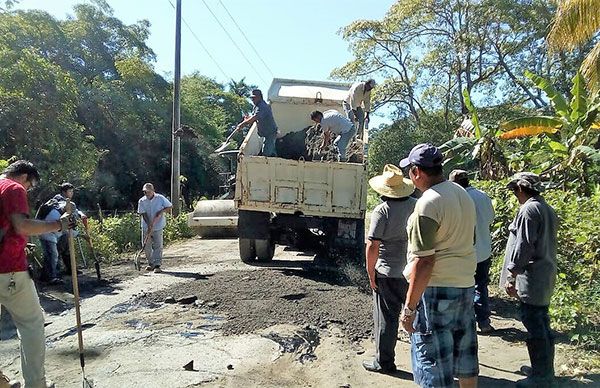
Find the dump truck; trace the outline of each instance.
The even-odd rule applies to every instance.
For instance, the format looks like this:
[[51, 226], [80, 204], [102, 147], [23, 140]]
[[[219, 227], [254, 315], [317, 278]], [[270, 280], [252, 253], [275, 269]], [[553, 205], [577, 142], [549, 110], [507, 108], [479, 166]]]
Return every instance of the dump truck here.
[[[362, 134], [361, 162], [334, 162], [260, 156], [262, 138], [258, 136], [256, 122], [250, 129], [240, 147], [237, 162], [234, 203], [238, 211], [238, 229], [240, 258], [243, 262], [272, 260], [276, 244], [313, 249], [320, 247], [330, 257], [348, 257], [361, 258], [364, 254], [364, 237], [367, 185], [366, 146], [368, 142], [367, 134]], [[344, 83], [282, 79], [273, 79], [267, 95], [281, 138], [290, 133], [297, 132], [311, 125], [310, 114], [313, 110], [325, 111], [334, 108], [344, 115], [341, 103], [346, 96], [350, 85]]]

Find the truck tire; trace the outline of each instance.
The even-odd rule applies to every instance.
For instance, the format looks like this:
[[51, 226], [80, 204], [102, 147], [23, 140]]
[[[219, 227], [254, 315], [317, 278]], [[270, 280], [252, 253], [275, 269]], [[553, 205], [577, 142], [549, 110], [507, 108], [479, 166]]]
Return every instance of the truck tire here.
[[246, 238], [239, 238], [239, 248], [240, 258], [242, 262], [247, 263], [253, 261], [256, 257], [256, 253], [255, 240]]
[[264, 262], [268, 262], [272, 260], [274, 255], [275, 243], [270, 239], [262, 240], [264, 239], [255, 239], [254, 243], [256, 254], [258, 261]]

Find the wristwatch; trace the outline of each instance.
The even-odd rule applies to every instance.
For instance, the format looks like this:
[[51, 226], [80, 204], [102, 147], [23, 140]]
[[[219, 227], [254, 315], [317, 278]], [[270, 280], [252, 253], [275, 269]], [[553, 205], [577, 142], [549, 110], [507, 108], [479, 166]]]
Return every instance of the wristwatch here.
[[409, 308], [411, 307], [405, 306], [403, 310], [403, 315], [407, 317], [411, 317], [415, 315], [417, 310], [413, 310]]

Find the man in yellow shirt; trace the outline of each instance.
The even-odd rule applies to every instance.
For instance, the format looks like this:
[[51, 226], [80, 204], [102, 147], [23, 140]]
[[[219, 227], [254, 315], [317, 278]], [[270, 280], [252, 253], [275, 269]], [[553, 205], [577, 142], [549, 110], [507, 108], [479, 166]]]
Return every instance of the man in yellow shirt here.
[[419, 144], [412, 149], [408, 157], [400, 161], [400, 167], [406, 170], [413, 183], [422, 193], [408, 222], [409, 250], [404, 274], [409, 283], [405, 306], [401, 316], [401, 322], [404, 329], [411, 334], [411, 350], [414, 381], [422, 387], [452, 387], [454, 377], [458, 378], [461, 388], [476, 387], [479, 370], [478, 365], [476, 325], [473, 307], [476, 261], [474, 242], [476, 215], [474, 203], [464, 189], [456, 184], [445, 180], [442, 169], [443, 156], [437, 148], [430, 144]]

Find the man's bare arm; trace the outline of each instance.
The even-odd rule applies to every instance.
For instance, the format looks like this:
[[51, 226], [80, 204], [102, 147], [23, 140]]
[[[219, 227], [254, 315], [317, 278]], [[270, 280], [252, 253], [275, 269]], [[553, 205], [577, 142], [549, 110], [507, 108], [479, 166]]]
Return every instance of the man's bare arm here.
[[13, 227], [18, 234], [29, 236], [33, 236], [51, 232], [57, 232], [61, 230], [61, 220], [53, 221], [47, 221], [31, 219], [27, 218], [25, 214], [18, 213], [10, 215], [10, 220]]

